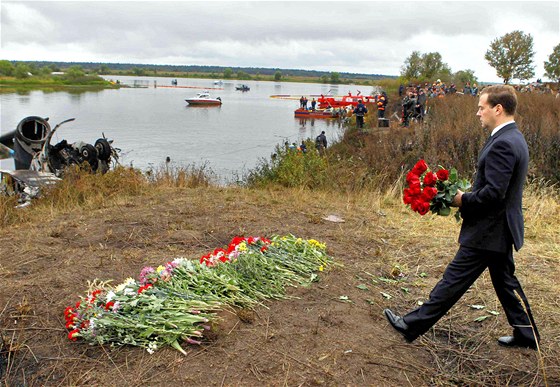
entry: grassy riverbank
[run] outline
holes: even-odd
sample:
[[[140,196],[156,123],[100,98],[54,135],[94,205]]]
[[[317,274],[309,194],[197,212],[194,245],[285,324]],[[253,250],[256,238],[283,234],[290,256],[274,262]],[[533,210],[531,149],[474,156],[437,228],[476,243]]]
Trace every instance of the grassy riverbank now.
[[[531,180],[525,191],[526,245],[516,256],[517,274],[530,301],[542,338],[541,351],[498,347],[495,338],[511,331],[486,272],[463,298],[431,331],[410,345],[388,327],[381,311],[387,306],[404,313],[426,298],[456,250],[459,226],[452,217],[419,216],[402,205],[402,172],[422,156],[430,163],[457,166],[463,175],[470,176],[483,134],[474,117],[474,99],[445,99],[432,106],[435,112],[427,126],[379,131],[370,120],[367,133],[358,133],[352,123],[342,142],[329,149],[325,157],[280,151],[277,159],[255,169],[244,186],[217,187],[203,168],[189,167],[147,175],[123,167],[102,176],[74,171],[44,197],[25,209],[14,209],[15,199],[0,196],[0,381],[8,385],[85,385],[143,384],[236,385],[314,384],[331,385],[560,385],[560,315],[559,310],[560,242],[557,226],[560,222],[560,197],[553,183],[560,107],[542,96],[520,96],[521,108],[518,120],[531,146]],[[292,289],[294,299],[267,303],[265,308],[226,311],[200,347],[188,346],[186,356],[165,348],[152,355],[137,348],[93,347],[67,340],[62,311],[86,290],[91,279],[120,281],[138,274],[143,266],[160,264],[181,256],[195,259],[239,235],[290,234],[326,242],[328,252],[341,266],[320,275],[320,282],[308,288]],[[323,219],[331,214],[344,219],[342,224]]]
[[[72,175],[32,207],[14,212],[5,200],[0,213],[9,215],[9,227],[2,227],[0,243],[0,356],[5,384],[113,385],[118,384],[269,385],[283,379],[289,385],[306,383],[358,385],[429,385],[544,385],[545,376],[550,386],[560,383],[559,349],[560,319],[558,299],[560,267],[559,237],[560,205],[555,191],[530,185],[525,197],[527,237],[524,249],[516,255],[518,275],[529,298],[543,339],[541,353],[528,350],[499,348],[494,338],[511,331],[492,289],[490,278],[486,273],[441,322],[414,344],[407,344],[388,327],[381,310],[390,306],[403,313],[425,298],[455,251],[459,225],[451,218],[417,216],[401,204],[399,182],[385,193],[367,191],[342,193],[338,190],[313,190],[272,185],[265,188],[215,187],[195,170],[161,174],[150,182],[134,170],[120,169],[104,176]],[[289,234],[324,241],[335,260],[345,266],[321,274],[319,284],[289,292],[298,299],[270,302],[254,311],[236,310],[223,313],[201,347],[187,346],[187,357],[173,350],[161,350],[152,355],[135,348],[92,347],[67,340],[62,311],[88,288],[88,281],[113,279],[117,283],[138,273],[144,265],[158,265],[179,256],[195,259],[237,235]],[[322,219],[335,214],[346,221],[338,224]],[[473,309],[469,305],[484,305],[484,310]]]
[[[85,89],[117,88],[120,87],[96,75],[80,75],[75,77],[61,76],[31,76],[24,78],[9,77],[5,76],[0,77],[0,92],[11,92],[19,90],[50,89],[54,90]]]

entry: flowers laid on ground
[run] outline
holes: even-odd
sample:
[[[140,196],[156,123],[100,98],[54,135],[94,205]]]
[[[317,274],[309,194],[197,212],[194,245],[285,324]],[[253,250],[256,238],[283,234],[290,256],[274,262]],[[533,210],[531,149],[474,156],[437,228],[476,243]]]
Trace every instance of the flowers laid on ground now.
[[[426,214],[430,211],[433,213],[444,216],[448,216],[451,211],[451,204],[458,190],[466,191],[472,186],[467,180],[458,178],[457,170],[454,168],[448,170],[440,166],[438,170],[434,173],[428,166],[424,160],[419,160],[412,169],[406,176],[407,188],[404,189],[403,196],[404,203],[410,206],[412,210],[422,215]],[[455,215],[457,221],[461,219],[458,211]]]
[[[162,346],[170,345],[185,354],[179,342],[199,344],[204,331],[210,328],[209,324],[215,317],[218,310],[227,306],[253,307],[265,300],[286,298],[286,286],[305,285],[317,280],[317,272],[323,271],[333,261],[326,255],[326,245],[314,240],[306,240],[290,236],[275,236],[270,239],[259,237],[235,237],[226,248],[218,248],[196,260],[178,258],[156,268],[150,267],[143,268],[137,280],[130,278],[114,287],[107,282],[93,281],[86,296],[81,298],[75,305],[67,307],[64,312],[69,339],[73,341],[80,339],[92,344],[133,345],[142,347],[151,353]]]

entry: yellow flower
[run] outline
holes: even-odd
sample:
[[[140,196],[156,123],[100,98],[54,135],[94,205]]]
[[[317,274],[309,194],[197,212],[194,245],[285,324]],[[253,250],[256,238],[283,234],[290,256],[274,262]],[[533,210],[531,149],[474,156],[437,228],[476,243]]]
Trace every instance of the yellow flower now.
[[[242,252],[243,251],[247,251],[247,246],[245,242],[243,242],[238,245],[238,251]]]
[[[319,266],[319,270],[321,273],[324,269],[324,268],[323,265]]]
[[[165,270],[165,267],[161,265],[159,266],[158,266],[156,270],[158,274],[162,274],[160,273]]]
[[[325,248],[326,250],[326,245],[317,241],[318,240],[311,239],[307,242],[313,247],[324,250]]]

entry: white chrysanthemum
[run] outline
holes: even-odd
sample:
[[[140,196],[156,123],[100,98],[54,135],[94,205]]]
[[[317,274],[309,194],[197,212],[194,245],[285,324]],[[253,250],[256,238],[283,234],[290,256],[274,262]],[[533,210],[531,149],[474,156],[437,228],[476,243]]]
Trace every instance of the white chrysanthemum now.
[[[114,291],[113,292],[112,290],[108,292],[106,297],[106,301],[107,303],[111,301],[115,295],[116,295]]]
[[[181,257],[173,260],[172,263],[180,266],[184,265],[188,260],[183,257]]]

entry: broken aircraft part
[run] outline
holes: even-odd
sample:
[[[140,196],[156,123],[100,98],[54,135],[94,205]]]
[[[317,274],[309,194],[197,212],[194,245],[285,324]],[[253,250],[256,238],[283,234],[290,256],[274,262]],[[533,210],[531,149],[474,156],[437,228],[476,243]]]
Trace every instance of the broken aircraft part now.
[[[48,119],[35,116],[29,116],[20,121],[15,130],[0,137],[0,142],[4,147],[0,149],[0,158],[10,157],[14,158],[16,170],[25,170],[30,169],[42,172],[51,172],[61,176],[66,166],[77,164],[88,163],[92,171],[104,173],[110,169],[111,163],[118,164],[118,154],[120,150],[112,147],[112,142],[104,136],[95,141],[94,145],[83,142],[77,142],[70,145],[65,139],[54,145],[49,144],[56,130],[62,125],[75,119],[72,118],[61,122],[51,129]],[[5,147],[9,147],[11,151],[5,151]],[[5,153],[11,153],[6,156]]]

